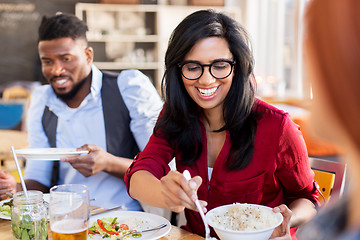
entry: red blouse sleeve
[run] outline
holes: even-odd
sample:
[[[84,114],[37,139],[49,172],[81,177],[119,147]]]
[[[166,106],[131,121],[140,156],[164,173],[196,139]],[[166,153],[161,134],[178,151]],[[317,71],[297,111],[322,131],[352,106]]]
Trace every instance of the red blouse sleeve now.
[[[160,135],[155,135],[153,134],[150,138],[148,143],[143,151],[138,154],[131,165],[128,169],[125,175],[124,180],[127,187],[127,191],[129,191],[129,184],[131,176],[137,171],[141,170],[145,170],[150,172],[157,178],[159,179],[167,174],[170,170],[169,163],[172,159],[174,155],[174,150],[170,146],[168,142]]]
[[[313,202],[315,205],[319,206],[320,204],[318,199],[319,195],[317,186],[314,180],[314,173],[311,169],[309,161],[306,146],[302,134],[298,125],[291,121],[290,117],[286,114],[283,119],[282,130],[279,137],[279,149],[277,158],[278,164],[276,175],[280,180],[284,188],[284,193],[287,203],[288,204],[299,198],[306,198]]]

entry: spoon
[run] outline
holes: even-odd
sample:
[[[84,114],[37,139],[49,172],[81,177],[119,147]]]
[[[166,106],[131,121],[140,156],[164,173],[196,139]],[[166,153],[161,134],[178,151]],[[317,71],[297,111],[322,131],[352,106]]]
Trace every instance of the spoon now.
[[[216,240],[216,238],[212,238],[210,235],[210,229],[208,224],[206,218],[199,201],[197,198],[195,201],[195,204],[199,212],[201,217],[204,224],[205,230],[205,239],[207,240],[211,240],[215,239]],[[185,170],[183,173],[184,176],[187,181],[189,181],[191,178],[191,176],[188,170]]]

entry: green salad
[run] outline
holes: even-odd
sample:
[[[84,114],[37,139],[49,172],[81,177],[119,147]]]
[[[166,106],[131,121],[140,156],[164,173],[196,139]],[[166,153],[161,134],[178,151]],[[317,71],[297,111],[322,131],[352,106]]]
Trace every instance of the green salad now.
[[[9,216],[10,218],[11,214],[11,206],[13,205],[12,200],[12,199],[8,202],[4,202],[0,207],[0,211],[2,215]]]
[[[117,221],[117,217],[113,218],[111,217],[107,217],[105,218],[97,219],[89,229],[88,234],[90,237],[99,236],[104,239],[108,238],[111,239],[116,239],[124,235],[132,232],[136,232],[137,231],[133,229],[129,229],[129,226],[126,224],[120,223]],[[139,238],[143,235],[140,233],[135,233],[130,236],[133,238]]]

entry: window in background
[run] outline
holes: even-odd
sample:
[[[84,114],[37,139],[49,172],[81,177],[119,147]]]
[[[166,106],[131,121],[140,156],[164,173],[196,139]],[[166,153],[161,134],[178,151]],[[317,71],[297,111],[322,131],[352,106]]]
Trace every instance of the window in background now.
[[[245,15],[245,25],[251,38],[255,59],[255,74],[257,83],[259,97],[274,99],[307,99],[310,97],[309,88],[304,80],[302,65],[302,48],[303,14],[306,0],[242,0],[246,2],[244,11]]]

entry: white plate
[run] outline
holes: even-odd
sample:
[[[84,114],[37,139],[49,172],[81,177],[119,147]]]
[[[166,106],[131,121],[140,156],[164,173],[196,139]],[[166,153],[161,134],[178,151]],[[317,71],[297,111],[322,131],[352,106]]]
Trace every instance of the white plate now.
[[[2,219],[11,220],[11,216],[8,216],[1,213],[3,212],[0,212],[0,218]],[[5,203],[10,201],[12,199],[8,199],[0,201],[0,206],[1,206]]]
[[[21,149],[15,150],[15,153],[22,156],[28,160],[60,160],[61,157],[70,156],[77,156],[82,154],[86,154],[89,152],[87,151],[78,151],[74,148],[30,148],[26,149]]]
[[[50,194],[48,193],[44,194],[43,195],[44,202],[45,200],[48,204],[50,200]],[[9,216],[3,215],[0,211],[0,219],[2,219],[11,220],[11,216]],[[8,199],[0,201],[0,206],[1,206],[5,203],[10,201],[12,199]]]
[[[162,237],[169,233],[171,226],[170,222],[166,219],[158,215],[153,214],[144,212],[132,211],[111,211],[113,212],[108,212],[94,216],[90,217],[90,221],[89,226],[91,226],[98,219],[106,217],[113,217],[111,218],[118,217],[117,221],[122,224],[127,224],[130,229],[143,230],[150,228],[155,227],[161,224],[166,224],[166,227],[161,229],[149,232],[142,233],[142,237],[138,238],[133,238],[129,237],[126,239],[154,240]],[[98,235],[91,238],[89,236],[88,239],[95,240],[102,240],[101,236]]]

